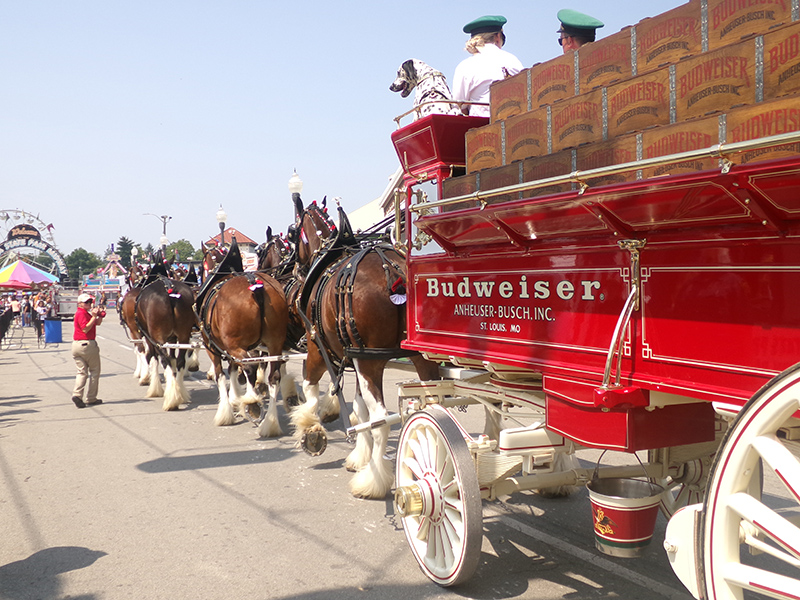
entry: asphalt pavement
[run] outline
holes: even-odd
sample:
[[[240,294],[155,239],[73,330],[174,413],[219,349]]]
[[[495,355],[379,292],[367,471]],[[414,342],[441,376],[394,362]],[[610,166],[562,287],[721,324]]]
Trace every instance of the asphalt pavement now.
[[[350,448],[341,431],[331,431],[327,452],[314,458],[296,449],[290,435],[264,441],[248,421],[224,428],[213,426],[217,389],[203,375],[210,362],[203,355],[201,371],[188,377],[191,403],[176,412],[162,412],[160,400],[148,399],[132,375],[135,362],[131,346],[113,314],[98,329],[103,368],[100,386],[101,406],[78,409],[69,400],[76,370],[70,354],[71,322],[63,322],[63,343],[40,346],[32,329],[15,329],[0,351],[0,598],[10,600],[49,599],[308,599],[373,598],[405,600],[443,598],[498,599],[691,598],[671,571],[661,546],[666,521],[660,516],[654,540],[643,558],[630,560],[607,557],[594,549],[589,503],[585,489],[564,500],[547,500],[530,491],[484,504],[484,533],[481,563],[473,580],[457,588],[438,588],[422,574],[408,548],[390,497],[378,502],[350,497],[343,462]],[[396,410],[395,382],[413,377],[407,370],[389,369],[384,386],[390,410]],[[352,399],[353,375],[347,375],[346,395]],[[393,454],[398,428],[394,428],[390,448]],[[597,455],[580,454],[588,464]],[[281,408],[284,430],[290,429]]]

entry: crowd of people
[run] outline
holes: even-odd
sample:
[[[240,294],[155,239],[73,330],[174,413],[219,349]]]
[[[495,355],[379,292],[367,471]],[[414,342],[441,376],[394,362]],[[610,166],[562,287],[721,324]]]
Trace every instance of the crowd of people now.
[[[52,292],[45,290],[37,292],[13,293],[8,293],[0,296],[0,314],[10,309],[12,316],[12,324],[16,326],[25,327],[30,327],[34,326],[36,321],[40,321],[50,316],[53,309],[53,305]]]
[[[508,22],[505,17],[498,15],[487,15],[474,20],[464,26],[463,31],[471,36],[464,49],[472,55],[463,61],[456,67],[452,88],[453,98],[460,102],[462,113],[470,115],[488,117],[490,113],[488,105],[490,87],[492,83],[517,74],[523,70],[523,65],[516,56],[503,49],[507,40],[502,27]],[[571,9],[563,9],[556,14],[560,25],[558,42],[564,53],[578,49],[583,45],[595,40],[597,29],[605,25],[598,19]]]

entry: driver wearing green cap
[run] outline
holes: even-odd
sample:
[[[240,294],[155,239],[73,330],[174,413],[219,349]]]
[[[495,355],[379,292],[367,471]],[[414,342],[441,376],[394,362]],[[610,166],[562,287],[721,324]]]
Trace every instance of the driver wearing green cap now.
[[[558,31],[560,37],[558,41],[562,47],[564,54],[572,50],[576,50],[586,43],[595,41],[596,35],[596,29],[603,27],[604,23],[595,18],[580,12],[570,9],[562,9],[557,13],[557,17],[561,24],[561,26]]]
[[[453,82],[453,98],[458,101],[488,103],[490,86],[494,82],[519,73],[523,68],[521,62],[512,54],[502,49],[506,40],[502,27],[507,21],[505,17],[497,15],[487,15],[474,20],[464,26],[463,31],[471,36],[465,48],[471,55],[457,66]],[[472,105],[462,105],[462,112],[475,116],[490,116],[489,106]]]

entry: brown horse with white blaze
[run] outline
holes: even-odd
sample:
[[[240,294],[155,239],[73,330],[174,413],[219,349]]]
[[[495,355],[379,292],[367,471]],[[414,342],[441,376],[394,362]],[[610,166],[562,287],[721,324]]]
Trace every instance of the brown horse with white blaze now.
[[[237,246],[228,251],[220,266],[226,267],[227,263],[235,263],[228,272],[215,271],[199,294],[196,305],[202,335],[212,361],[219,394],[219,402],[214,424],[220,426],[234,424],[236,411],[247,413],[253,405],[261,405],[259,374],[264,356],[280,356],[284,347],[289,316],[288,309],[280,284],[272,277],[263,273],[240,273],[241,261]],[[261,422],[259,432],[264,438],[283,434],[278,420],[276,401],[280,386],[285,400],[294,393],[294,385],[290,378],[282,376],[281,361],[270,361],[266,377],[269,399],[269,407]],[[223,359],[228,363],[229,384],[222,366]]]
[[[375,244],[361,248],[355,240],[343,211],[339,208],[341,226],[328,251],[313,252],[309,246],[316,241],[318,228],[305,210],[298,218],[297,229],[298,256],[319,257],[311,267],[301,295],[300,308],[305,316],[308,337],[318,339],[319,345],[309,342],[303,387],[306,400],[291,416],[298,436],[321,430],[319,382],[327,367],[326,359],[334,366],[352,364],[358,380],[354,409],[359,422],[378,422],[388,414],[384,402],[382,383],[383,372],[390,358],[409,355],[422,380],[438,379],[438,366],[416,353],[408,354],[399,347],[405,336],[405,258],[388,245]],[[385,458],[390,426],[384,425],[358,435],[355,449],[347,456],[346,467],[356,472],[350,484],[350,492],[357,497],[384,498],[391,488],[394,477],[391,463]]]

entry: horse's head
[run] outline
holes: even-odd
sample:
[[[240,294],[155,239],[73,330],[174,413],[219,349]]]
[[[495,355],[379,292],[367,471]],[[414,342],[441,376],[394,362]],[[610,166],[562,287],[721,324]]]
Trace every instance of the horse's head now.
[[[215,245],[210,245],[202,244],[203,252],[203,279],[222,261],[225,255],[225,248]]]
[[[292,249],[288,241],[284,238],[282,234],[272,234],[271,228],[267,228],[267,241],[257,249],[257,253],[259,261],[258,270],[272,274],[274,271],[276,278],[284,268],[291,259]]]
[[[336,226],[328,215],[325,206],[325,200],[323,200],[321,208],[315,201],[301,212],[297,218],[294,228],[289,234],[295,239],[289,238],[294,243],[297,254],[297,264],[304,269],[309,267],[327,239],[332,238],[336,231]]]

